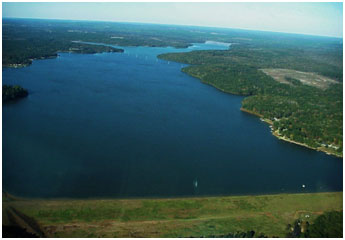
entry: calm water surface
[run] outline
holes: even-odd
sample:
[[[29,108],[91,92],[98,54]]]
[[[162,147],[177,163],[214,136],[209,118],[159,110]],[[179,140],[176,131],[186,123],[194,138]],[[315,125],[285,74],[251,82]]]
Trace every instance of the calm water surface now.
[[[211,44],[197,44],[187,49],[137,47],[125,47],[125,53],[105,53],[92,55],[62,54],[56,59],[40,60],[25,68],[3,70],[3,83],[21,85],[30,91],[28,98],[3,106],[3,189],[13,194],[30,197],[161,197],[207,195],[224,195],[296,192],[342,191],[342,159],[331,156],[278,140],[271,135],[269,127],[257,118],[240,111],[242,97],[225,94],[181,72],[181,64],[156,59],[157,55],[162,53],[209,49],[225,49],[222,45]]]

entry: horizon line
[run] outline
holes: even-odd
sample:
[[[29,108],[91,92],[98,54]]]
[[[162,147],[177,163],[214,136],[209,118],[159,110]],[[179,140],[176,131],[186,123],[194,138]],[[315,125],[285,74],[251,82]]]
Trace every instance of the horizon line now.
[[[236,28],[228,27],[210,26],[200,25],[178,24],[159,23],[147,22],[126,21],[106,20],[101,20],[93,19],[95,20],[81,19],[76,19],[54,18],[50,18],[20,17],[2,17],[2,19],[30,19],[45,20],[72,21],[76,21],[95,22],[99,22],[120,23],[125,23],[142,24],[163,25],[179,26],[196,27],[212,28],[225,29],[245,30],[246,31],[256,31],[272,33],[280,33],[289,34],[302,35],[320,37],[332,38],[343,39],[343,34],[340,38],[340,36],[320,35],[305,33],[287,32],[279,31],[265,30],[246,28]]]

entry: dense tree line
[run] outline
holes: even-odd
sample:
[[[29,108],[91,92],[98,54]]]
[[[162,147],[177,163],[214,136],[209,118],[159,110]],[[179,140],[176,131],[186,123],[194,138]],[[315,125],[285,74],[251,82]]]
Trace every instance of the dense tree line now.
[[[323,47],[331,49],[324,53],[324,49],[320,50],[312,48],[307,48],[303,50],[297,50],[292,48],[296,46],[284,47],[286,46],[268,47],[246,45],[246,48],[242,45],[232,45],[231,49],[226,51],[222,50],[196,51],[185,53],[170,53],[158,56],[162,59],[196,65],[214,64],[241,65],[253,67],[257,69],[268,68],[279,68],[292,69],[305,72],[313,72],[341,81],[343,77],[342,66],[342,48],[341,44],[331,47],[327,45]]]
[[[67,52],[78,53],[91,54],[103,52],[123,52],[123,49],[120,49],[107,46],[98,45],[94,45],[79,43],[62,41],[58,41],[52,40],[53,41],[40,40],[36,39],[31,41],[22,41],[20,42],[8,40],[3,41],[3,66],[9,66],[17,64],[27,65],[31,63],[33,59],[41,59],[45,58],[56,57],[58,52]]]

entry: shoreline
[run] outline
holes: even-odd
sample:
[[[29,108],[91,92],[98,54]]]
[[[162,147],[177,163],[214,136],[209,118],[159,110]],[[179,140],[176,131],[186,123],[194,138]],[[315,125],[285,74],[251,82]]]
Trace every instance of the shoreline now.
[[[339,158],[343,158],[343,155],[338,154],[334,153],[323,147],[317,147],[319,148],[312,147],[306,144],[295,141],[280,135],[274,131],[273,130],[273,123],[270,119],[264,118],[264,116],[256,112],[241,107],[240,110],[242,111],[260,118],[260,120],[266,123],[270,126],[272,135],[279,139],[280,140],[288,142],[294,144],[311,149],[312,150],[323,152],[329,155],[331,155]],[[193,77],[197,78],[200,82],[211,86],[224,93],[239,96],[248,97],[243,95],[226,91],[222,89],[211,83],[205,82],[199,78],[191,75],[184,71],[182,67],[181,71],[192,77]]]
[[[264,116],[256,112],[246,109],[241,106],[240,110],[249,114],[254,115],[260,118],[261,121],[266,122],[270,126],[272,134],[280,140],[281,140],[308,148],[314,150],[323,152],[329,155],[331,155],[339,158],[343,158],[343,154],[338,154],[337,152],[331,151],[328,148],[320,146],[321,147],[312,147],[304,143],[299,142],[295,141],[283,136],[281,136],[275,131],[273,131],[273,123],[270,119],[264,118]],[[244,95],[237,93],[236,93],[229,91],[225,91],[225,90],[218,87],[214,84],[213,83],[204,81],[201,77],[193,75],[184,70],[189,67],[185,67],[181,69],[181,72],[185,73],[190,76],[196,78],[202,83],[209,85],[224,93],[245,97],[248,97],[248,95]],[[158,57],[160,56],[158,55],[157,57],[163,60],[168,61],[168,59]],[[193,64],[187,64],[190,66]],[[169,60],[172,61],[174,60]]]
[[[29,58],[29,62],[27,63],[23,63],[9,64],[5,64],[4,63],[3,68],[22,68],[27,67],[31,65],[32,65],[33,61],[38,60],[53,59],[58,57],[58,53],[56,53],[55,54],[48,56],[36,58],[30,59]]]
[[[267,197],[297,195],[316,195],[331,194],[344,193],[341,189],[340,191],[311,192],[297,192],[275,193],[269,193],[249,194],[223,195],[217,195],[211,196],[213,195],[197,196],[187,196],[165,197],[100,197],[92,198],[94,197],[87,198],[89,197],[76,198],[70,197],[64,197],[58,198],[60,197],[48,198],[22,197],[8,193],[7,191],[3,192],[3,200],[4,202],[4,197],[10,201],[130,201],[153,200],[157,201],[162,200],[162,201],[177,200],[175,201],[184,200],[202,200],[207,199],[228,198],[232,198],[255,197]]]
[[[32,65],[33,61],[38,60],[54,59],[58,57],[59,57],[59,53],[65,53],[84,54],[88,54],[107,53],[123,53],[124,51],[123,49],[119,49],[114,47],[110,47],[115,50],[111,50],[98,52],[78,52],[71,50],[65,51],[67,50],[59,50],[55,53],[51,55],[39,57],[27,60],[30,62],[24,63],[15,63],[3,64],[2,67],[5,68],[23,68]]]
[[[272,135],[279,139],[280,140],[295,144],[300,146],[308,148],[316,151],[320,151],[326,153],[326,154],[341,158],[343,158],[343,156],[327,150],[321,147],[315,148],[316,147],[312,147],[304,143],[301,143],[279,135],[276,131],[273,131],[273,122],[270,120],[263,117],[264,116],[260,114],[250,110],[244,109],[246,108],[241,107],[240,110],[247,113],[254,115],[258,117],[264,122],[265,122],[270,125]]]

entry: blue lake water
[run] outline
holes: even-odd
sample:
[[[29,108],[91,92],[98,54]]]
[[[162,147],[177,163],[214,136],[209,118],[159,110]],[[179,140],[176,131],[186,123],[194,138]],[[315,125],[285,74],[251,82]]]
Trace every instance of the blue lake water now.
[[[18,84],[29,90],[29,97],[3,106],[3,189],[18,196],[33,197],[163,197],[209,195],[225,195],[300,192],[342,191],[342,159],[278,140],[270,132],[269,126],[255,117],[240,111],[242,97],[226,94],[181,72],[182,64],[160,60],[155,57],[160,53],[210,49],[224,49],[224,45],[211,44],[198,44],[186,49],[139,47],[125,47],[125,53],[106,53],[90,55],[61,53],[58,58],[34,61],[31,66],[19,69],[3,69],[3,84]]]

